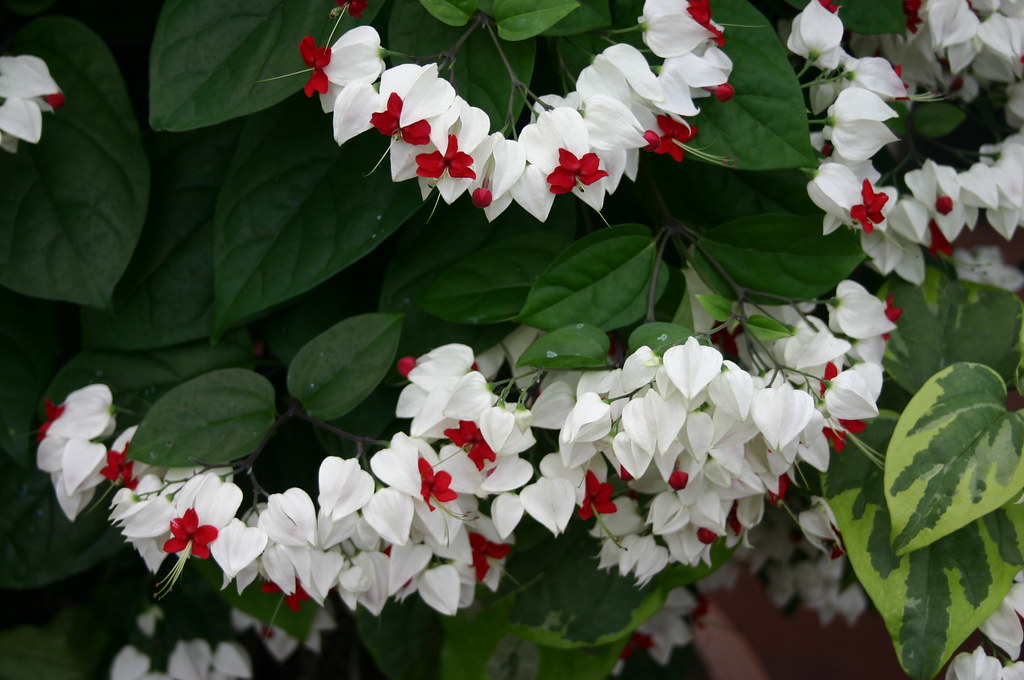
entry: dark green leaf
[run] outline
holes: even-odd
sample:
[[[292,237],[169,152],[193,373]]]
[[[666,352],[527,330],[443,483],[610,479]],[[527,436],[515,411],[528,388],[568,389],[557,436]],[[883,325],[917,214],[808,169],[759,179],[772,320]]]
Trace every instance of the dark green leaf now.
[[[174,388],[157,401],[141,423],[130,448],[130,456],[137,460],[164,467],[189,467],[199,462],[217,463],[230,461],[242,457],[254,449],[275,420],[274,389],[266,378],[249,370],[227,368],[202,375]]]
[[[0,447],[24,467],[34,467],[33,444],[35,437],[31,430],[37,405],[42,401],[42,393],[52,373],[53,365],[58,353],[56,307],[53,303],[31,300],[0,288],[0,307],[3,311],[3,322],[0,326],[0,373],[5,377],[0,383]]]
[[[884,475],[887,506],[892,519],[894,551],[901,554],[926,546],[1020,496],[1024,483],[1024,414],[1006,411],[1006,389],[1001,376],[982,364],[956,363],[934,375],[910,401],[898,422],[889,444]]]
[[[511,320],[520,312],[531,286],[540,274],[570,243],[561,235],[548,232],[536,232],[516,235],[487,246],[469,257],[462,259],[435,278],[416,305],[441,319],[461,323],[492,323]]]
[[[612,18],[608,0],[580,0],[580,6],[545,31],[543,35],[556,36],[569,36],[607,27],[612,23]]]
[[[724,50],[732,59],[734,68],[729,82],[735,88],[735,95],[730,101],[720,102],[713,97],[701,101],[702,112],[693,120],[699,131],[693,143],[710,153],[737,158],[736,167],[748,170],[765,170],[782,168],[817,167],[817,160],[809,142],[809,131],[803,95],[788,58],[788,53],[773,28],[754,6],[745,0],[716,0],[713,7],[715,21],[727,25]]]
[[[27,15],[32,15],[40,13],[48,9],[54,4],[55,0],[5,0],[5,5],[7,9],[16,14]]]
[[[644,324],[636,328],[630,335],[628,339],[628,351],[632,353],[642,346],[647,346],[655,353],[659,355],[672,346],[684,344],[687,339],[695,334],[693,330],[677,324],[660,322],[653,322]]]
[[[462,26],[467,23],[475,12],[477,7],[477,0],[419,0],[423,7],[436,19],[452,26]]]
[[[528,39],[546,30],[581,5],[577,0],[494,0],[494,10],[499,35],[503,40],[515,41]]]
[[[92,614],[84,608],[64,609],[45,627],[23,625],[0,632],[0,678],[7,680],[19,680],[33,678],[49,680],[92,680],[103,658],[104,648],[108,638],[106,631],[95,625]]]
[[[721,544],[713,549],[713,566],[693,568],[676,565],[668,568],[653,582],[642,587],[612,571],[597,570],[594,554],[596,547],[582,522],[572,522],[564,535],[555,539],[546,533],[531,544],[524,525],[516,535],[525,546],[512,553],[506,564],[508,591],[515,594],[515,602],[507,618],[513,632],[538,644],[566,649],[586,647],[621,640],[661,608],[670,590],[707,576],[725,561],[732,552]]]
[[[810,200],[807,194],[807,177],[797,169],[754,172],[686,161],[678,164],[665,155],[643,154],[641,158],[641,172],[651,177],[661,199],[674,217],[694,226],[711,227],[740,218],[772,213],[781,214],[820,215],[820,211]],[[637,187],[638,192],[644,190],[642,181]]]
[[[442,630],[438,614],[431,609],[418,597],[411,597],[400,603],[391,599],[378,617],[360,607],[355,616],[360,639],[370,651],[380,670],[391,680],[424,680],[434,678],[442,639]]]
[[[85,570],[110,557],[124,546],[123,538],[107,522],[106,513],[101,509],[81,514],[73,524],[68,520],[58,504],[50,477],[37,469],[24,469],[5,459],[0,459],[0,588],[26,589],[39,587]]]
[[[288,365],[304,345],[338,321],[370,308],[376,309],[376,300],[362,299],[348,294],[355,282],[347,278],[347,271],[319,286],[310,294],[301,300],[262,320],[259,326],[271,354]]]
[[[793,336],[794,332],[792,328],[783,324],[772,318],[764,315],[755,314],[749,317],[744,325],[745,331],[750,333],[756,339],[767,342]]]
[[[915,132],[925,137],[934,138],[942,137],[954,131],[966,118],[966,113],[960,108],[953,104],[946,102],[919,103],[913,110],[911,118]]]
[[[605,332],[594,326],[580,323],[562,327],[539,337],[524,350],[518,361],[517,366],[556,368],[589,367],[606,365],[608,361],[609,339]]]
[[[763,215],[733,221],[702,233],[699,240],[698,267],[703,277],[724,295],[735,300],[735,292],[707,258],[715,260],[735,283],[752,291],[799,298],[814,298],[829,291],[840,281],[847,277],[864,258],[858,238],[849,230],[836,231],[826,236],[822,235],[820,218],[782,215]],[[762,302],[775,304],[779,301],[765,298]]]
[[[461,261],[471,259],[475,253],[488,245],[496,233],[516,233],[540,231],[571,235],[575,225],[573,206],[568,203],[556,204],[549,220],[542,224],[513,205],[489,226],[480,211],[467,201],[458,201],[452,206],[440,205],[428,223],[425,215],[416,217],[403,225],[397,249],[386,270],[380,296],[380,310],[405,314],[399,356],[417,356],[445,343],[462,341],[481,353],[514,329],[510,324],[469,326],[441,321],[419,310],[414,303],[441,271]]]
[[[893,297],[893,305],[904,310],[886,345],[885,370],[904,390],[914,394],[934,373],[956,362],[973,362],[988,365],[1007,381],[1011,380],[1020,357],[1019,340],[1021,329],[1022,309],[1020,300],[1013,294],[1002,289],[967,282],[951,280],[938,270],[929,268],[921,286],[896,280],[886,291]]]
[[[439,677],[449,680],[476,680],[493,677],[489,671],[489,663],[496,654],[504,654],[504,650],[499,651],[497,647],[506,634],[508,612],[513,600],[506,598],[493,605],[485,607],[478,602],[468,609],[461,609],[455,617],[442,617],[441,621],[444,631],[444,641],[441,651]]]
[[[412,183],[394,183],[385,169],[367,178],[363,176],[388,143],[378,135],[363,135],[338,149],[331,141],[330,120],[313,104],[298,98],[248,120],[215,210],[215,298],[213,330],[215,338],[233,324],[309,290],[373,250],[421,205],[417,189]]]
[[[241,123],[235,122],[186,134],[159,134],[152,138],[151,153],[153,161],[154,185],[147,222],[134,257],[114,291],[114,313],[85,309],[82,313],[84,342],[87,346],[130,350],[162,347],[209,336],[213,300],[213,216],[215,203],[241,130]]]
[[[728,299],[718,295],[710,294],[696,294],[695,297],[701,306],[714,321],[724,322],[729,321],[732,317],[732,309],[733,303]]]
[[[549,330],[573,323],[588,323],[609,331],[641,318],[645,311],[655,256],[655,245],[646,228],[639,225],[622,225],[596,232],[578,241],[560,255],[532,286],[519,318],[522,323]]]
[[[1024,507],[1012,505],[997,510],[928,546],[899,557],[890,547],[890,518],[885,502],[883,472],[865,455],[835,456],[825,479],[825,491],[835,515],[855,573],[883,617],[903,667],[915,680],[931,679],[958,647],[999,605],[1024,562],[1024,537],[1019,527],[1024,526]],[[895,414],[883,413],[859,437],[876,451],[884,451],[896,421]]]
[[[142,228],[149,189],[149,170],[128,96],[116,62],[102,39],[81,23],[68,18],[49,16],[35,20],[18,32],[13,50],[45,59],[55,79],[67,96],[66,105],[53,114],[45,114],[43,137],[38,145],[21,144],[18,154],[4,154],[0,161],[0,278],[0,284],[32,296],[64,300],[102,308],[109,306],[114,286],[126,268]]]
[[[845,29],[862,34],[876,34],[887,33],[904,34],[906,29],[906,18],[903,11],[903,4],[901,0],[847,0],[840,4],[840,15]]]
[[[332,5],[315,0],[252,0],[243,4],[186,0],[171,0],[164,4],[157,26],[150,57],[150,123],[153,129],[179,131],[211,125],[266,109],[301,89],[309,78],[305,74],[261,82],[300,70],[304,65],[297,45],[304,35],[313,34],[319,42],[332,31],[328,13]],[[383,3],[372,1],[358,22],[345,13],[336,32],[338,36],[357,23],[369,23]],[[316,102],[307,102],[312,108],[320,109]]]
[[[312,624],[320,608],[314,602],[303,602],[297,612],[284,605],[284,595],[280,593],[266,593],[261,591],[257,584],[251,584],[240,595],[233,583],[222,589],[223,572],[210,560],[201,561],[193,559],[192,563],[206,581],[230,607],[237,609],[269,625],[273,625],[299,640],[304,641],[309,637]]]
[[[93,383],[102,382],[111,388],[116,406],[124,411],[118,415],[118,423],[122,427],[135,423],[170,389],[187,380],[220,368],[250,366],[252,362],[251,341],[247,332],[241,331],[227,335],[216,347],[203,341],[147,353],[84,350],[62,367],[44,394],[56,403],[60,403],[70,392]]]
[[[617,641],[597,647],[574,649],[562,649],[543,646],[539,646],[539,669],[535,680],[562,680],[569,677],[575,680],[603,680],[609,677],[620,656],[622,649],[628,641],[625,637]]]
[[[394,314],[367,314],[343,320],[309,342],[298,353],[289,366],[287,381],[289,392],[300,400],[309,414],[327,420],[338,418],[353,409],[374,390],[393,364],[401,331],[401,316]]]

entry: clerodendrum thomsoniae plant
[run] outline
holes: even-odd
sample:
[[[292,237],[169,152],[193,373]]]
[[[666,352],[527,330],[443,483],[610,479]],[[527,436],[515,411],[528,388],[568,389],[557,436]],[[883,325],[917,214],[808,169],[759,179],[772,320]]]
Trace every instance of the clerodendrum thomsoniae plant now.
[[[21,675],[47,677],[54,662],[117,679],[254,678],[252,653],[264,647],[296,677],[337,677],[339,672],[405,677],[679,677],[716,589],[752,569],[780,608],[799,601],[826,622],[878,609],[908,675],[931,679],[979,627],[986,643],[952,660],[946,678],[1019,678],[1024,550],[1024,419],[1007,406],[1007,389],[1017,390],[1024,277],[993,248],[954,249],[984,232],[1010,240],[1024,217],[1024,6],[1017,2],[860,0],[755,6],[745,0],[428,0],[267,2],[260,5],[172,0],[141,15],[74,18],[11,0],[4,11],[44,14],[13,19],[0,69],[0,274],[7,383],[0,390],[7,532],[0,555],[0,585],[17,590],[87,583],[48,607],[43,627],[0,631],[0,641],[90,634],[89,651],[68,646],[44,660],[15,657]],[[149,47],[148,82],[126,69],[141,44]]]

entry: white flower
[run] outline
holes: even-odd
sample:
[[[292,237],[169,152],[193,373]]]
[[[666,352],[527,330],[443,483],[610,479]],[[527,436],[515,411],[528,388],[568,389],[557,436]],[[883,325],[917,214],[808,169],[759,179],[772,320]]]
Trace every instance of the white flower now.
[[[843,25],[837,14],[831,12],[816,0],[810,0],[806,8],[795,17],[787,43],[787,47],[790,51],[803,57],[819,68],[824,69],[833,69],[838,66],[842,52],[840,45],[844,30]]]

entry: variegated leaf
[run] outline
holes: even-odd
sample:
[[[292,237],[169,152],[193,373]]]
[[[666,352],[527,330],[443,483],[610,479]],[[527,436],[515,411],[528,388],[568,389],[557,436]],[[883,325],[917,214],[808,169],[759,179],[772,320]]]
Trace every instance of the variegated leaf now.
[[[934,676],[962,642],[994,611],[1009,589],[1015,575],[1024,563],[1024,506],[1011,505],[989,513],[928,546],[900,556],[890,546],[890,518],[885,503],[883,471],[853,447],[843,454],[835,457],[825,480],[825,492],[833,509],[854,571],[885,621],[901,664],[912,678],[924,680]],[[884,411],[859,438],[881,452],[896,425],[896,414]]]
[[[886,501],[892,518],[892,546],[899,555],[928,545],[1016,498],[1024,487],[1024,459],[1020,456],[1024,445],[1024,415],[1006,411],[1006,389],[1002,379],[994,370],[981,364],[957,363],[932,376],[912,399],[900,417],[888,448],[884,477]]]
[[[1020,356],[1019,337],[1022,328],[1022,304],[1015,294],[999,288],[950,279],[937,269],[928,268],[924,282],[921,286],[902,281],[893,283],[885,292],[893,297],[893,305],[904,310],[887,344],[884,362],[886,371],[901,387],[911,393],[919,389],[930,376],[953,363],[965,361],[981,363],[991,367],[1007,380],[1012,377]]]

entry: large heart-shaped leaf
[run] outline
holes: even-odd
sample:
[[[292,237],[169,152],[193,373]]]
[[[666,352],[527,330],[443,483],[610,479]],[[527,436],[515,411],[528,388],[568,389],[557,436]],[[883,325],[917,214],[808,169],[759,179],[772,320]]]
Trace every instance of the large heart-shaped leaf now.
[[[0,373],[5,377],[0,383],[0,447],[23,467],[33,467],[32,444],[35,438],[31,428],[37,405],[42,401],[42,393],[50,377],[59,349],[57,341],[57,309],[54,303],[29,299],[0,288],[0,307],[3,311],[4,322],[0,327]]]
[[[811,147],[803,94],[789,61],[788,53],[774,29],[755,7],[745,0],[715,0],[712,6],[715,20],[726,26],[724,50],[734,62],[729,82],[735,88],[735,96],[725,103],[712,98],[700,100],[701,112],[693,121],[699,131],[694,143],[711,153],[737,158],[736,166],[748,170],[761,170],[802,167],[817,168],[817,160]]]
[[[532,286],[519,317],[520,322],[546,330],[552,330],[574,323],[587,323],[606,330],[618,328],[638,319],[645,312],[656,252],[654,241],[646,227],[639,225],[622,225],[593,233],[575,243],[556,259]]]
[[[431,284],[416,303],[420,308],[442,319],[460,323],[492,323],[514,319],[521,309],[531,286],[540,274],[568,244],[567,238],[546,231],[516,235],[492,244],[461,260],[441,273]]]
[[[301,349],[290,364],[287,381],[289,392],[301,401],[309,414],[327,420],[338,418],[353,409],[375,389],[393,364],[401,331],[401,316],[394,314],[367,314],[345,319],[314,338]]]
[[[84,341],[87,346],[130,350],[163,347],[208,336],[213,304],[213,217],[216,200],[241,129],[238,121],[185,134],[158,134],[153,137],[150,150],[153,161],[154,183],[148,219],[136,252],[127,270],[115,289],[112,313],[86,309],[82,313]]]
[[[172,389],[157,402],[143,420],[133,439],[130,454],[132,458],[163,467],[187,467],[200,463],[217,463],[230,461],[244,456],[255,448],[275,421],[274,388],[266,378],[250,370],[227,368],[202,375]]]
[[[1024,415],[1006,410],[1006,389],[1001,377],[990,368],[981,364],[957,363],[941,371],[926,382],[905,408],[893,433],[886,456],[885,477],[886,501],[892,520],[894,550],[901,555],[925,546],[1020,496],[1024,481]]]
[[[930,545],[901,556],[895,554],[890,544],[890,516],[886,507],[882,469],[853,449],[834,458],[825,480],[825,492],[834,511],[854,572],[881,614],[890,633],[901,665],[915,680],[930,680],[968,636],[994,611],[1009,590],[1015,575],[1024,564],[1024,506],[1011,505],[982,517]],[[877,451],[883,451],[896,422],[895,414],[888,411],[869,425],[860,438]]]
[[[477,9],[477,0],[420,0],[421,5],[436,19],[452,26],[463,26],[468,22]]]
[[[760,215],[729,222],[702,233],[698,243],[697,264],[702,276],[723,294],[733,299],[737,298],[732,282],[751,291],[800,298],[814,298],[829,291],[849,274],[864,258],[858,239],[847,229],[822,236],[820,218],[788,215]],[[777,304],[777,300],[764,299],[765,302]],[[722,269],[729,278],[722,276]]]
[[[75,522],[69,521],[58,504],[50,477],[37,469],[24,469],[6,459],[0,459],[0,588],[28,589],[36,588],[85,570],[110,557],[124,546],[123,538],[108,523],[104,511],[83,513]]]
[[[1003,289],[950,279],[937,269],[928,268],[923,284],[919,286],[901,281],[893,282],[886,292],[893,296],[893,305],[904,310],[898,321],[898,328],[890,335],[884,360],[885,371],[902,387],[912,394],[939,370],[957,362],[973,362],[987,365],[1007,380],[1013,377],[1020,355],[1019,340],[1022,324],[1022,305],[1017,296]]]
[[[118,415],[118,424],[122,427],[137,423],[159,398],[172,388],[190,379],[220,368],[252,366],[252,341],[247,331],[237,331],[228,335],[215,347],[204,341],[143,353],[94,350],[83,350],[62,367],[47,388],[44,396],[59,404],[70,392],[90,384],[101,382],[111,387],[115,404],[121,411]]]
[[[562,368],[602,366],[608,364],[609,338],[602,330],[594,326],[580,323],[568,325],[541,336],[528,346],[520,356],[517,366]]]
[[[330,142],[330,120],[316,106],[297,98],[248,120],[217,203],[214,224],[215,270],[215,299],[213,329],[215,337],[232,325],[310,289],[373,250],[422,204],[414,183],[394,183],[385,169],[363,177],[388,144],[378,134],[360,136],[340,149]]]
[[[494,11],[499,36],[504,40],[515,41],[528,39],[550,28],[580,5],[577,0],[494,0]]]
[[[0,162],[0,284],[29,295],[62,300],[103,308],[108,307],[115,284],[127,266],[140,233],[146,212],[150,170],[141,144],[137,123],[117,64],[103,40],[83,24],[69,18],[48,16],[35,20],[18,32],[13,51],[43,58],[67,97],[66,105],[52,114],[45,114],[42,138],[37,145],[21,144],[17,154],[3,154]]]

